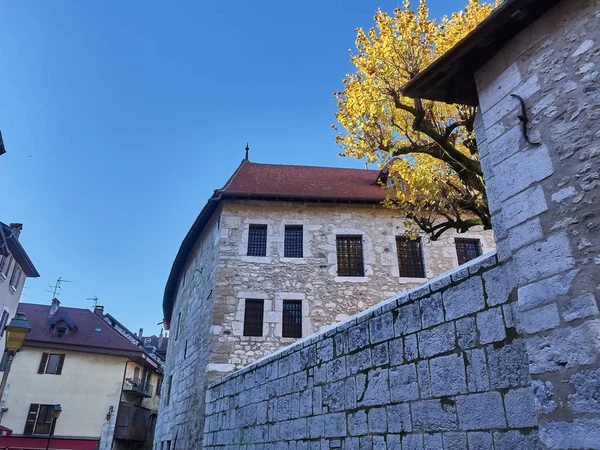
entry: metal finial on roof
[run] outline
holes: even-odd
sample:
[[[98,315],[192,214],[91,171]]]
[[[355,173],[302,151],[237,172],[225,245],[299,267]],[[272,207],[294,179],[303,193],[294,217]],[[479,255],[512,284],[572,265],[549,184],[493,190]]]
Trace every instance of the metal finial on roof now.
[[[248,142],[245,148],[245,160],[248,161],[249,159],[249,147]]]

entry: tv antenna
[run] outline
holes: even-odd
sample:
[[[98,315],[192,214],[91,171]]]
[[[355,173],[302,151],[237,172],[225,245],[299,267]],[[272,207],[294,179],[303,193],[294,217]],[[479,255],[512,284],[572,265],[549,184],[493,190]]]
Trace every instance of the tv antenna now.
[[[48,292],[52,292],[53,298],[58,298],[59,294],[60,296],[60,291],[62,290],[61,283],[70,283],[71,281],[63,279],[64,278],[60,277],[57,280],[55,285],[52,285],[48,284],[49,286],[52,290],[48,289],[45,290]]]
[[[95,296],[91,298],[87,298],[86,300],[91,301],[93,301],[94,305],[94,308],[96,308],[99,300],[97,296]]]

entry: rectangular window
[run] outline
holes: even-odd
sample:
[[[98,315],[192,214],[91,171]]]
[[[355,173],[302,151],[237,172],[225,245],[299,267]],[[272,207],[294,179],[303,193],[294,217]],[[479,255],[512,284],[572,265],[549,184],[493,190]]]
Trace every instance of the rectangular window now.
[[[161,395],[162,382],[163,382],[162,378],[160,378],[157,380],[156,391],[156,395],[159,396]]]
[[[262,299],[245,299],[244,328],[243,332],[244,336],[254,336],[258,337],[262,336],[263,332],[264,302]]]
[[[0,273],[6,278],[10,269],[12,257],[9,255],[10,256],[6,257],[2,260],[2,264],[0,267]]]
[[[417,278],[424,278],[426,277],[424,268],[421,239],[413,239],[403,236],[397,236],[396,239],[399,270],[400,277]]]
[[[10,286],[14,288],[13,289],[17,290],[18,289],[21,277],[22,271],[21,267],[16,263],[15,262],[10,282]]]
[[[337,259],[337,270],[338,276],[360,277],[364,276],[364,267],[363,256],[362,239],[362,235],[341,235],[336,237]]]
[[[282,337],[298,338],[302,337],[302,300],[283,300],[283,326]]]
[[[284,257],[289,258],[303,258],[303,225],[285,225],[284,248]]]
[[[182,314],[181,310],[178,314],[177,324],[176,329],[175,337],[176,341],[179,337],[181,328],[181,318]]]
[[[469,261],[478,257],[482,254],[480,243],[479,239],[467,239],[455,238],[455,244],[458,260],[459,266]]]
[[[64,363],[65,358],[65,354],[55,354],[43,353],[41,359],[38,369],[38,374],[50,374],[61,375]]]
[[[248,241],[248,245],[247,256],[255,256],[262,257],[266,256],[267,242],[267,225],[250,224],[249,227]]]
[[[9,315],[8,311],[4,310],[3,309],[2,314],[0,320],[0,338],[4,335],[6,324],[7,326]]]
[[[166,401],[166,405],[168,406],[170,402],[171,390],[172,387],[173,375],[169,376],[167,390]]]
[[[23,435],[42,434],[50,434],[53,418],[53,411],[56,405],[40,404],[31,404],[27,418]]]
[[[4,371],[6,367],[7,362],[8,352],[5,350],[3,354],[2,358],[0,362],[0,371]]]

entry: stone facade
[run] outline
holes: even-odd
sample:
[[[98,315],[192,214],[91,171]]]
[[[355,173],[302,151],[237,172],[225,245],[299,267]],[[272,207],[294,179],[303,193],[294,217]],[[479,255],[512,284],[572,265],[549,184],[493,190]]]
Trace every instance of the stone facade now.
[[[459,449],[534,450],[540,448],[525,342],[517,334],[514,318],[515,299],[507,288],[510,283],[505,265],[498,265],[496,255],[492,254],[478,259],[445,276],[382,303],[326,331],[319,333],[228,376],[210,386],[207,392],[205,448],[210,449],[392,449]]]
[[[600,226],[598,206],[600,202],[600,83],[600,0],[576,0],[561,2],[511,41],[475,75],[480,99],[480,114],[476,132],[490,200],[499,258],[507,264],[517,287],[520,324],[519,331],[525,338],[534,386],[541,440],[550,449],[600,449],[600,321],[598,313],[598,296],[600,292]],[[525,142],[517,115],[521,113],[518,101],[509,94],[516,94],[524,97],[531,120],[530,130],[533,141],[542,143],[534,147]]]

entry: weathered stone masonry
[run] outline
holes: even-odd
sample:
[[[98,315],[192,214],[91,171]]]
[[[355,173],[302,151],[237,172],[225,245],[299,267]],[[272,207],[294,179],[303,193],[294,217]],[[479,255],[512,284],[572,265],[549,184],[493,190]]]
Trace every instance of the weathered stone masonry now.
[[[511,299],[506,267],[497,263],[496,255],[492,254],[478,259],[454,272],[368,310],[349,320],[263,359],[211,385],[207,392],[207,399],[204,446],[210,449],[362,449],[467,449],[486,449],[507,450],[540,448],[525,345],[517,335],[514,318],[515,299]]]

